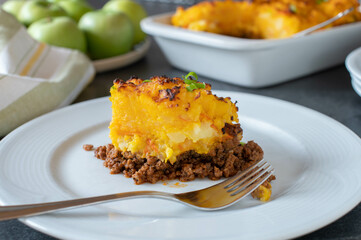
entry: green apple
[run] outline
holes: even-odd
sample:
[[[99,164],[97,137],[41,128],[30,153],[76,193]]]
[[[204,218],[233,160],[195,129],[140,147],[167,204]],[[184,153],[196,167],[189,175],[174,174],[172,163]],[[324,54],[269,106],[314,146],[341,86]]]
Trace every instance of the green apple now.
[[[86,53],[86,39],[84,34],[78,27],[77,23],[71,18],[67,16],[62,16],[60,17],[49,17],[41,19],[37,21],[30,25],[28,29],[28,33],[35,39],[41,42],[48,43],[46,44],[62,47],[76,49]]]
[[[18,20],[24,24],[24,25],[28,26],[32,23],[38,20],[46,17],[67,16],[66,12],[59,6],[57,4],[51,3],[45,0],[30,0],[32,1],[28,1],[23,5],[18,14]]]
[[[16,17],[18,17],[18,14],[20,10],[26,1],[22,0],[9,0],[2,4],[2,9],[7,12],[15,16]]]
[[[142,41],[143,41],[146,36],[146,35],[141,29],[140,25],[140,21],[148,15],[142,6],[136,2],[131,0],[112,0],[108,2],[103,6],[104,10],[121,12],[126,14],[131,20],[134,26],[135,32],[134,40],[133,43],[136,44]]]
[[[111,12],[103,10],[99,10],[90,12],[83,15],[78,24],[79,28],[85,33],[87,41],[89,55],[93,59],[98,59],[107,58],[126,53],[130,51],[133,45],[134,33],[132,22],[125,14],[117,12]]]
[[[46,0],[49,2],[56,3],[58,3],[65,0]],[[88,2],[85,0],[75,0],[77,1],[84,2]]]
[[[78,21],[79,21],[80,17],[86,13],[94,10],[87,2],[79,0],[61,0],[63,1],[59,1],[58,4],[60,6],[65,10],[67,14],[75,20]]]

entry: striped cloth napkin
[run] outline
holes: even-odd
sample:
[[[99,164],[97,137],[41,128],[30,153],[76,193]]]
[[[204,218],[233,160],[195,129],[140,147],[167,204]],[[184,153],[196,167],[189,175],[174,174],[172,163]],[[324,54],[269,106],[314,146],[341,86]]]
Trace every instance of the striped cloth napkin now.
[[[27,33],[26,29],[11,15],[5,12],[0,9],[0,136],[3,136],[22,124],[34,118],[52,110],[65,106],[71,103],[93,78],[95,74],[94,68],[90,60],[82,53],[73,50],[51,46],[33,40]]]

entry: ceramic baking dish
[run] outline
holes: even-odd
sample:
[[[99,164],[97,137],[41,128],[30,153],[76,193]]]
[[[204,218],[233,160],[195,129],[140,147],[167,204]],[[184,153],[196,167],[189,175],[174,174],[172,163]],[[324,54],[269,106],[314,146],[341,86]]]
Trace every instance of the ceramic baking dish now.
[[[173,13],[167,13],[148,17],[141,22],[141,26],[144,32],[153,36],[169,61],[175,67],[187,71],[193,71],[200,75],[221,81],[252,88],[269,86],[287,81],[344,63],[346,56],[354,49],[361,46],[361,23],[354,23],[332,28],[327,30],[316,32],[310,35],[298,38],[279,39],[275,40],[244,39],[205,32],[197,32],[172,26],[169,21]]]

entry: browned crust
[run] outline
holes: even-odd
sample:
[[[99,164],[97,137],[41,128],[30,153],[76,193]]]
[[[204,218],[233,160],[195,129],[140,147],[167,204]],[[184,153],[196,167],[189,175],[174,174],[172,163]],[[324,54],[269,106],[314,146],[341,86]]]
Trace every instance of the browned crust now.
[[[159,102],[165,99],[172,101],[176,99],[176,95],[179,93],[181,88],[185,88],[186,85],[183,79],[175,77],[176,78],[170,78],[166,76],[155,76],[146,81],[136,76],[131,76],[131,78],[126,81],[118,78],[113,81],[115,87],[119,90],[123,88],[130,87],[134,89],[134,91],[141,91],[145,84],[151,84],[163,86],[163,85],[170,84],[172,85],[172,87],[159,90],[158,96],[153,101]],[[217,100],[224,101],[226,99],[230,100],[230,98],[220,98],[216,96]],[[205,84],[206,89],[211,89],[211,85],[206,83]],[[195,97],[195,100],[200,97],[200,92],[198,92]],[[211,90],[205,90],[207,94],[211,94]]]
[[[176,95],[180,92],[180,86],[176,86],[170,89],[165,89],[159,90],[159,99],[156,101],[160,101],[164,99],[169,99],[170,101],[174,100]]]

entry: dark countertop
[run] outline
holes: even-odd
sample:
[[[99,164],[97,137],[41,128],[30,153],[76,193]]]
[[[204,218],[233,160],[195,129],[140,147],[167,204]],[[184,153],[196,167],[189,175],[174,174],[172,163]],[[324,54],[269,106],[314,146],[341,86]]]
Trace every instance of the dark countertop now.
[[[252,93],[281,99],[302,105],[320,112],[333,118],[348,127],[359,136],[361,136],[361,98],[354,91],[351,86],[350,77],[344,65],[339,66],[315,74],[271,87],[256,89],[250,89],[212,80],[200,76],[200,80],[211,84],[214,90],[227,90]],[[167,61],[155,42],[153,40],[151,48],[144,59],[130,66],[96,75],[95,79],[80,95],[75,102],[78,102],[109,95],[109,89],[112,84],[112,80],[118,77],[127,79],[133,74],[145,79],[150,76],[161,75],[166,75],[170,77],[185,75],[186,73],[172,67]],[[361,239],[361,203],[359,205],[343,217],[331,224],[319,230],[304,236],[298,239]],[[30,228],[17,220],[0,221],[0,239],[53,239],[53,238]],[[142,3],[146,8],[150,15],[174,10],[177,5],[169,3],[150,1]],[[89,0],[98,9],[104,4],[105,0]]]

